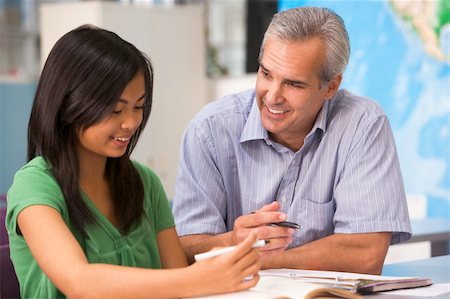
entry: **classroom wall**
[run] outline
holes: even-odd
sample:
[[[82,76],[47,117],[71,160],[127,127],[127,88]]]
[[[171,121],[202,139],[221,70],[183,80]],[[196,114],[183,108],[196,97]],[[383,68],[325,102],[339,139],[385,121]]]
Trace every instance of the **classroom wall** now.
[[[0,194],[6,193],[12,182],[14,174],[26,161],[27,135],[27,125],[37,83],[33,82],[0,82]]]

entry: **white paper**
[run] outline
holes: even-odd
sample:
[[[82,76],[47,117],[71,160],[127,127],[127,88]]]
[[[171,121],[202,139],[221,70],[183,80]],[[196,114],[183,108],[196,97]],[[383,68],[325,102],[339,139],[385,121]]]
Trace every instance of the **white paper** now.
[[[262,276],[280,276],[289,278],[296,277],[308,276],[312,277],[335,278],[346,278],[357,279],[380,280],[394,280],[412,278],[414,277],[404,277],[384,276],[363,274],[355,273],[343,272],[325,271],[307,270],[285,269],[270,269],[268,270],[262,270],[258,273]]]

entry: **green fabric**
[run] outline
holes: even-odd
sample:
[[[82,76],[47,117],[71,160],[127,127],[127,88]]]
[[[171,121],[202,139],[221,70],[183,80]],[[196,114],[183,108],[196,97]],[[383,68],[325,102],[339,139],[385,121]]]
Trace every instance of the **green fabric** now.
[[[51,172],[51,168],[42,157],[36,157],[16,173],[13,184],[7,194],[7,209],[6,224],[9,236],[11,256],[20,285],[20,289],[22,298],[61,298],[65,297],[46,276],[37,264],[22,236],[17,233],[17,215],[25,208],[32,205],[46,205],[52,207],[58,211],[82,247],[90,263],[102,263],[149,268],[161,268],[156,236],[162,230],[175,226],[169,203],[160,181],[156,174],[146,167],[136,162],[132,163],[138,171],[144,183],[145,196],[144,207],[146,215],[135,221],[128,235],[124,236],[104,217],[84,193],[83,198],[98,220],[98,224],[88,226],[87,231],[88,238],[82,238],[71,224],[65,202],[59,186]]]

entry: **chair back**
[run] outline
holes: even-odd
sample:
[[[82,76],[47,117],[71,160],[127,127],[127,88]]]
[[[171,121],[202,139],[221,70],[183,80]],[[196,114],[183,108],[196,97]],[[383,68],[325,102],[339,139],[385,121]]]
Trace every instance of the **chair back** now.
[[[8,237],[5,225],[6,209],[6,195],[4,194],[0,194],[0,246],[3,245],[9,244]]]
[[[0,288],[0,298],[4,299],[8,298],[9,299],[15,299],[20,298],[20,290],[18,280],[14,270],[13,265],[10,259],[10,255],[9,244],[0,246],[0,263],[1,267],[0,271],[1,273]]]
[[[8,237],[5,225],[6,209],[6,195],[0,195],[0,272],[1,276],[0,283],[0,298],[5,299],[13,299],[20,298],[20,292],[18,280],[12,263],[10,257],[10,253]]]

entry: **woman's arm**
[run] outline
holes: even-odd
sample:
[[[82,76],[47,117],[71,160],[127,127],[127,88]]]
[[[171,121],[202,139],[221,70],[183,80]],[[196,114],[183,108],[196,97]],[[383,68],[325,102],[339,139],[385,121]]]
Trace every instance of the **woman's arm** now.
[[[159,232],[157,236],[158,247],[161,261],[162,268],[167,269],[184,267],[189,266],[182,246],[180,242],[175,228],[170,228]]]
[[[255,285],[258,279],[257,272],[260,266],[258,252],[250,247],[257,238],[254,234],[241,243],[234,252],[179,269],[146,269],[104,264],[89,264],[83,251],[57,211],[51,207],[40,205],[34,205],[26,208],[18,214],[18,225],[34,257],[41,268],[55,285],[60,290],[68,297],[73,298],[167,298],[193,296],[242,290],[246,289]],[[171,255],[164,253],[162,259],[163,265],[169,267],[181,265],[180,258],[174,263],[168,261]],[[256,275],[253,280],[243,281],[245,277],[252,274]],[[173,235],[169,232],[163,232],[162,239],[166,233],[170,235],[168,240],[172,239]],[[173,241],[163,241],[164,245]]]

